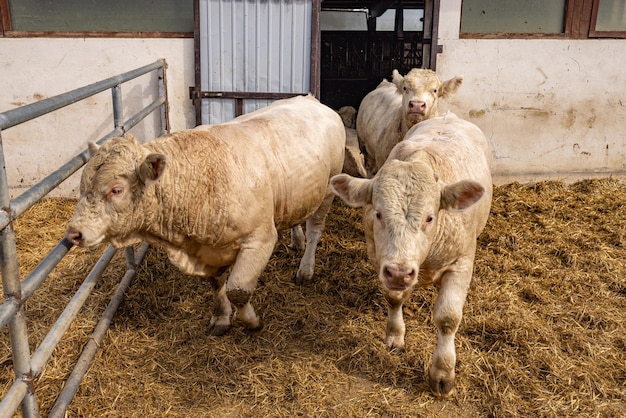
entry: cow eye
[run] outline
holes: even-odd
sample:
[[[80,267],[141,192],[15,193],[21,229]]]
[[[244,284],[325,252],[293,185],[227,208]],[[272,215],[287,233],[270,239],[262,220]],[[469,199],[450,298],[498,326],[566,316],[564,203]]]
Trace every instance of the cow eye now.
[[[117,196],[121,196],[124,192],[124,188],[121,186],[115,186],[110,189],[109,194],[110,197]]]
[[[437,94],[438,90],[439,89],[434,88],[436,89],[433,89],[433,93],[436,94]]]
[[[429,224],[433,222],[434,218],[433,215],[428,215],[426,218],[425,222]]]
[[[380,220],[382,217],[381,213],[378,211],[376,211],[374,212],[376,219]]]

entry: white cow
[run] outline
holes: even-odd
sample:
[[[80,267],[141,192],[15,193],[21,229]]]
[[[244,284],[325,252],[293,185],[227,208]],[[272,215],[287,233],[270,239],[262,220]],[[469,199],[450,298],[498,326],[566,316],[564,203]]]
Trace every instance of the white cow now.
[[[344,106],[336,110],[341,117],[346,128],[356,128],[356,122],[357,110],[352,106]]]
[[[492,183],[490,171],[491,156],[487,140],[478,127],[451,114],[446,114],[420,123],[409,130],[404,140],[394,147],[385,163],[373,179],[359,179],[343,174],[331,178],[332,189],[350,206],[364,208],[364,227],[369,259],[378,271],[384,294],[389,306],[385,343],[389,349],[404,347],[405,326],[402,315],[402,307],[414,288],[432,285],[439,287],[439,293],[434,306],[434,320],[438,333],[437,344],[429,371],[429,381],[432,391],[438,395],[449,396],[454,389],[456,356],[454,340],[462,315],[462,310],[471,281],[477,238],[486,224],[490,209],[492,194]]]
[[[342,171],[345,143],[345,128],[337,113],[310,96],[300,96],[275,102],[267,107],[234,119],[230,122],[177,132],[141,145],[132,137],[111,139],[100,147],[90,144],[91,158],[84,168],[80,187],[81,193],[75,213],[67,227],[67,238],[74,244],[90,248],[104,241],[121,248],[144,240],[163,247],[172,263],[184,273],[209,277],[215,288],[214,309],[209,331],[213,336],[226,332],[231,326],[232,302],[237,309],[236,318],[248,328],[257,330],[262,323],[249,302],[258,279],[273,252],[280,230],[295,227],[305,221],[307,245],[296,276],[296,282],[302,284],[311,280],[314,272],[315,252],[334,196],[329,187],[329,179]],[[226,280],[222,274],[231,265],[232,269]]]
[[[397,70],[393,70],[392,83],[384,79],[377,88],[366,95],[359,106],[356,122],[357,134],[364,150],[368,172],[373,175],[385,161],[392,148],[403,139],[409,128],[422,121],[439,115],[438,99],[451,97],[457,92],[461,85],[463,80],[462,76],[458,76],[444,82],[440,81],[436,73],[428,69],[413,69],[403,77]]]

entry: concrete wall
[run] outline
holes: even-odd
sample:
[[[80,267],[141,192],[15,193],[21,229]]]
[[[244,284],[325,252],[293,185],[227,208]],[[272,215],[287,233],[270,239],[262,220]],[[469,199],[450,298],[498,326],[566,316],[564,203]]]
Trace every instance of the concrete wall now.
[[[194,108],[188,96],[188,87],[194,85],[194,68],[193,39],[116,39],[0,38],[0,113],[9,110],[69,91],[142,66],[163,58],[167,61],[167,86],[170,105],[170,119],[172,131],[196,126]],[[65,162],[86,148],[87,141],[96,141],[113,129],[111,91],[105,92],[47,115],[1,132],[12,199],[17,196]],[[125,120],[155,98],[157,75],[151,74],[122,85]],[[142,141],[153,139],[158,132],[157,113],[129,131]],[[55,192],[56,196],[77,197],[79,176],[75,174]]]
[[[493,149],[494,162],[493,171],[497,181],[533,181],[551,179],[575,180],[600,176],[623,176],[626,172],[626,70],[626,39],[590,39],[580,40],[558,39],[526,39],[508,40],[486,39],[459,39],[461,0],[442,2],[439,43],[443,45],[443,53],[438,56],[437,71],[443,79],[461,74],[465,76],[464,84],[453,101],[442,106],[478,125],[490,139]]]

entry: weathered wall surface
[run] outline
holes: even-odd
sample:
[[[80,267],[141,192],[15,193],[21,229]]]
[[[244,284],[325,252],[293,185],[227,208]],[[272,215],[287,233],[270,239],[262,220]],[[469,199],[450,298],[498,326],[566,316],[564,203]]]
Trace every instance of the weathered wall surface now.
[[[444,80],[458,74],[464,75],[466,81],[455,97],[441,106],[475,123],[485,132],[493,146],[495,182],[534,181],[552,178],[570,180],[599,176],[626,175],[626,71],[626,40],[601,39],[597,40],[540,39],[494,40],[459,39],[461,0],[442,1],[438,41],[445,50],[438,58],[438,72]],[[167,76],[172,131],[195,126],[194,108],[188,97],[188,88],[194,84],[193,39],[118,39],[0,38],[0,112],[8,110],[74,89],[164,58],[168,64]],[[12,196],[16,196],[86,147],[88,141],[97,140],[112,129],[111,93],[103,92],[95,97],[3,132],[2,137]],[[157,80],[145,76],[123,86],[125,114],[129,115],[152,100]],[[143,142],[154,138],[158,126],[154,118],[150,118],[130,131]],[[74,175],[55,194],[72,197],[77,195],[78,176]]]
[[[442,10],[439,41],[444,49],[438,58],[437,70],[444,79],[461,73],[465,77],[464,84],[452,101],[446,104],[446,108],[475,123],[485,132],[492,144],[494,160],[493,172],[500,182],[513,180],[528,181],[550,179],[573,180],[590,177],[626,174],[626,71],[626,40],[616,39],[578,40],[556,39],[520,39],[516,40],[476,39],[458,39],[460,2],[441,2],[448,9]]]
[[[9,110],[69,91],[142,66],[163,58],[167,61],[167,85],[170,104],[170,118],[172,131],[195,126],[195,116],[188,90],[194,83],[193,39],[116,39],[0,38],[0,113]],[[2,131],[2,139],[12,198],[17,196],[65,162],[86,148],[87,142],[97,140],[113,129],[111,91],[105,92],[42,117]],[[154,99],[157,87],[156,74],[149,74],[122,85],[123,103],[125,120]],[[130,131],[141,140],[146,141],[155,137],[159,127],[156,112]],[[54,193],[59,196],[76,197],[79,177],[75,174]]]

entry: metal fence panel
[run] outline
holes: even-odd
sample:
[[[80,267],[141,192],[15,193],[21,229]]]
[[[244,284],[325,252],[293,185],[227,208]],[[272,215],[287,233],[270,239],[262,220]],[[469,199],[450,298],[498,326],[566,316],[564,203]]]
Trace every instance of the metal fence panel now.
[[[0,418],[13,416],[20,405],[23,417],[39,417],[39,411],[34,382],[40,374],[57,344],[86,301],[97,281],[115,253],[113,248],[109,247],[91,271],[64,311],[31,356],[28,340],[28,330],[23,305],[72,247],[70,242],[63,238],[22,282],[20,278],[13,221],[84,165],[90,159],[86,150],[70,160],[12,201],[10,197],[2,139],[2,130],[7,129],[89,97],[108,89],[112,90],[114,130],[97,141],[102,143],[114,136],[122,135],[151,113],[158,111],[162,134],[170,130],[167,118],[167,93],[165,72],[166,64],[164,60],[159,60],[154,63],[78,89],[0,114],[0,267],[5,300],[0,306],[0,329],[8,325],[15,379],[13,384],[0,403]],[[144,243],[136,256],[132,247],[126,248],[127,270],[101,320],[96,327],[69,379],[53,411],[54,416],[63,416],[99,345],[122,298],[125,290],[136,273],[136,266],[143,258],[148,246]],[[124,121],[121,84],[153,71],[158,75],[158,98]]]

